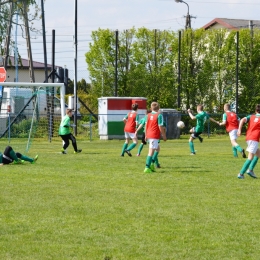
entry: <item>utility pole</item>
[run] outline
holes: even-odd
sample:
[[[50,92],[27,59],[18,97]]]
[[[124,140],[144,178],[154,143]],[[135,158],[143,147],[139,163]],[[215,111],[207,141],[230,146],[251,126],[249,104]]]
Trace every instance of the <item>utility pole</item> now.
[[[191,18],[197,18],[195,17],[190,15],[189,12],[189,7],[188,3],[184,2],[186,1],[180,0],[175,0],[175,2],[179,3],[183,3],[187,5],[188,11],[187,9],[186,21],[185,28],[186,30],[191,28]]]
[[[117,97],[118,87],[118,30],[116,30],[115,33],[116,38],[115,39],[115,45],[116,43],[115,50],[115,97]]]
[[[3,64],[5,68],[6,69],[7,69],[9,53],[10,38],[12,26],[12,20],[13,16],[14,4],[13,2],[10,2],[10,12],[9,21],[8,25],[6,38],[5,42],[4,53],[4,59]]]
[[[77,43],[78,45],[77,38],[77,0],[75,0],[75,25],[74,46],[75,55],[74,60],[74,126],[74,134],[76,137],[77,133]]]

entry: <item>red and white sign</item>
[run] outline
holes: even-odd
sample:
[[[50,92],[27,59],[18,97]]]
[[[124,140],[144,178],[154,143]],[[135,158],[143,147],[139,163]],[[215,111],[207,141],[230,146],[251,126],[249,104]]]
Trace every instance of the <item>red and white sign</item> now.
[[[6,71],[4,67],[0,67],[0,82],[5,82],[6,78]]]

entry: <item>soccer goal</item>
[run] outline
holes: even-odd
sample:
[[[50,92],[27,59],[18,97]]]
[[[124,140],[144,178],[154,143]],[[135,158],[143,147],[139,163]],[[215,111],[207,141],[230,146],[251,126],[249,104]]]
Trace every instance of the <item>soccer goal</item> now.
[[[39,83],[5,82],[0,84],[0,133],[0,139],[5,140],[7,145],[9,143],[13,146],[17,143],[26,143],[23,148],[19,147],[20,151],[28,152],[34,138],[42,138],[50,141],[51,142],[53,138],[58,137],[58,129],[62,118],[65,114],[65,87],[63,83]]]

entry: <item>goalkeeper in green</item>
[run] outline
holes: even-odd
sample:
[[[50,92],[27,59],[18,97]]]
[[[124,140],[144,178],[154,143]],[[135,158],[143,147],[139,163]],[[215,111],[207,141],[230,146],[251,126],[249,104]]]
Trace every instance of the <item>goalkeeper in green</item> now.
[[[8,164],[23,164],[25,160],[26,161],[31,162],[29,163],[33,164],[37,161],[38,157],[38,155],[37,155],[33,158],[31,158],[22,154],[18,152],[15,152],[11,146],[7,146],[5,149],[4,154],[0,153],[0,166]]]
[[[59,134],[61,137],[63,141],[63,146],[61,150],[62,154],[66,154],[66,150],[70,143],[69,144],[69,140],[71,140],[74,150],[74,154],[80,153],[82,151],[81,149],[77,149],[77,144],[76,139],[72,134],[70,131],[70,127],[72,126],[70,123],[70,119],[72,116],[73,110],[71,109],[66,109],[66,114],[62,120],[59,129]]]

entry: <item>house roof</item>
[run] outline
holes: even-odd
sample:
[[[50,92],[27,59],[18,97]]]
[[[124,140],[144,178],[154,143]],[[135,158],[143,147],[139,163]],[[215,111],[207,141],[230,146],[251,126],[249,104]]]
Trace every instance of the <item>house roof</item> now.
[[[220,18],[216,18],[214,19],[202,27],[203,28],[207,30],[214,26],[218,24],[222,27],[227,29],[234,30],[238,30],[244,28],[249,28],[249,22],[252,21],[252,24],[254,28],[256,27],[260,28],[260,20],[250,20],[238,19]]]
[[[21,58],[21,59],[18,60],[18,65],[21,70],[21,68],[28,69],[29,67],[29,60]],[[33,68],[37,70],[38,69],[43,69],[45,68],[45,64],[41,62],[39,62],[33,61]],[[15,63],[14,56],[9,56],[8,59],[8,63],[7,68],[9,68],[15,66]],[[50,69],[52,69],[52,65],[48,64],[47,63],[47,68]],[[61,66],[55,66],[55,68],[59,67]]]

